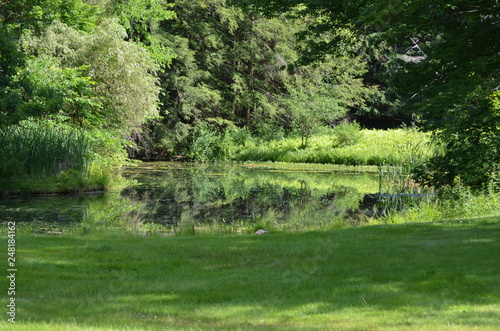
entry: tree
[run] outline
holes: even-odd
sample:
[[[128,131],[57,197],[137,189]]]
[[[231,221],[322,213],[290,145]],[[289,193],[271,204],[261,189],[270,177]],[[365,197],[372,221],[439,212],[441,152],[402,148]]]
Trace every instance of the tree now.
[[[265,20],[261,15],[252,12],[250,8],[242,8],[228,4],[227,0],[210,0],[182,1],[178,0],[174,8],[177,17],[176,21],[166,22],[162,27],[169,47],[175,50],[175,57],[171,66],[161,76],[163,88],[165,92],[162,102],[164,111],[164,119],[152,128],[151,134],[158,140],[172,141],[171,152],[186,153],[188,137],[198,123],[216,118],[221,118],[232,122],[239,127],[248,127],[258,134],[271,133],[277,128],[264,125],[275,121],[278,108],[276,95],[285,89],[280,75],[282,68],[291,58],[289,48],[293,34],[286,31],[286,25],[278,20]]]
[[[339,26],[350,26],[363,38],[374,36],[379,40],[395,45],[392,52],[387,54],[391,59],[385,63],[389,65],[391,76],[386,78],[388,86],[397,91],[405,109],[420,117],[423,129],[434,132],[434,138],[445,146],[442,154],[432,159],[425,168],[419,170],[420,179],[423,183],[439,186],[450,184],[459,176],[466,185],[481,186],[492,175],[499,172],[499,142],[497,92],[500,87],[500,45],[497,40],[500,30],[500,4],[496,0],[473,1],[461,0],[437,3],[429,0],[399,1],[328,1],[324,0],[288,1],[276,0],[255,2],[267,13],[281,12],[300,3],[305,3],[304,11],[325,17],[324,21],[315,28],[321,32],[335,29]],[[330,42],[315,42],[311,47],[315,53],[322,55],[332,52],[340,40],[334,40]],[[415,50],[416,45],[424,52],[418,57],[405,54],[408,50]]]
[[[112,0],[110,6],[108,15],[118,17],[120,23],[127,31],[127,40],[138,43],[147,49],[151,57],[161,66],[168,67],[171,63],[173,56],[174,58],[173,50],[167,47],[167,42],[162,31],[161,26],[166,22],[175,19],[175,12],[171,10],[175,5],[165,0]]]
[[[322,126],[330,126],[337,120],[347,116],[350,109],[363,107],[369,97],[376,89],[365,86],[360,76],[366,71],[366,66],[360,57],[335,57],[327,56],[323,62],[297,67],[292,74],[288,74],[287,93],[281,97],[281,104],[287,111],[302,140],[302,149],[307,146],[308,138]]]
[[[238,127],[247,129],[259,138],[274,139],[289,133],[300,116],[304,123],[316,117],[309,106],[299,111],[298,100],[310,99],[317,107],[318,113],[322,113],[320,123],[327,126],[330,118],[344,114],[346,110],[365,106],[374,89],[366,86],[360,77],[366,70],[366,66],[347,44],[334,56],[323,57],[307,66],[298,62],[300,53],[306,51],[307,44],[296,39],[298,32],[315,23],[318,18],[311,16],[305,18],[291,11],[272,18],[264,17],[250,1],[206,0],[187,1],[177,0],[173,9],[178,19],[164,22],[161,34],[169,48],[174,50],[175,56],[170,67],[160,75],[164,93],[161,99],[162,107],[162,119],[150,127],[150,134],[156,147],[163,146],[162,156],[169,153],[189,154],[191,132],[202,122],[218,119],[229,121]],[[346,28],[310,38],[329,40],[341,35],[346,39],[354,37]]]
[[[412,8],[416,21],[412,32],[414,37],[422,41],[421,48],[425,50],[425,58],[417,62],[407,62],[401,64],[400,88],[405,89],[406,93],[400,90],[400,94],[405,97],[406,107],[421,117],[423,129],[433,131],[435,140],[443,144],[443,152],[418,171],[420,181],[426,184],[441,186],[453,183],[459,176],[464,184],[475,187],[480,187],[499,171],[500,159],[500,133],[498,109],[495,101],[498,97],[497,91],[500,87],[500,47],[495,36],[500,35],[500,5],[495,1],[457,1],[452,4],[431,5],[425,1],[417,1]],[[398,21],[399,25],[395,25],[392,30],[402,35],[402,22]],[[407,17],[407,13],[399,18]]]
[[[125,134],[138,130],[144,121],[158,115],[157,107],[159,90],[155,73],[158,68],[156,64],[148,55],[145,49],[134,43],[125,41],[126,35],[124,28],[111,18],[103,21],[99,27],[92,33],[87,33],[76,30],[60,22],[55,22],[47,28],[40,37],[27,39],[25,45],[34,54],[43,55],[50,58],[62,68],[85,68],[85,74],[90,78],[89,82],[92,86],[92,90],[100,104],[95,103],[96,108],[91,112],[80,112],[80,117],[84,114],[89,115],[84,119],[94,126],[105,129],[111,129]],[[67,111],[67,107],[60,110]],[[81,117],[78,121],[83,122]]]
[[[16,108],[17,99],[12,95],[10,91],[18,71],[20,67],[24,66],[25,62],[24,57],[17,44],[17,39],[11,28],[0,22],[0,125],[12,122],[8,115]]]
[[[106,180],[111,178],[107,175],[124,164],[126,155],[124,138],[139,131],[146,120],[157,117],[160,91],[157,76],[158,70],[169,65],[172,55],[157,32],[163,21],[174,17],[166,0],[134,0],[130,1],[112,0],[40,0],[26,1],[12,0],[0,3],[0,123],[2,134],[6,138],[9,134],[26,133],[25,137],[45,135],[44,130],[58,131],[65,142],[78,144],[77,136],[68,136],[63,133],[75,131],[85,138],[85,146],[90,146],[84,157],[87,169],[72,167],[68,178],[86,178],[91,170],[99,178]],[[25,155],[34,155],[35,145],[26,145],[19,139],[11,139],[11,152],[21,148],[25,153],[20,153],[3,165],[6,170],[9,164],[30,164],[32,160]],[[42,147],[47,149],[46,158],[49,164],[59,165],[57,175],[61,174],[70,160],[57,159],[51,160],[60,148],[50,142]]]
[[[61,68],[55,60],[47,56],[40,56],[27,59],[26,63],[13,78],[2,101],[11,105],[2,109],[3,123],[12,125],[29,118],[42,118],[59,122],[67,122],[81,127],[88,126],[96,116],[98,110],[102,107],[102,103],[92,89],[94,83],[91,78],[87,76],[85,67],[75,68]]]
[[[29,31],[32,33],[38,34],[55,20],[63,22],[68,25],[80,30],[89,32],[96,26],[101,7],[97,5],[93,5],[84,0],[32,0],[28,1],[22,0],[1,1],[0,10],[0,21],[14,28],[19,36],[24,31]]]

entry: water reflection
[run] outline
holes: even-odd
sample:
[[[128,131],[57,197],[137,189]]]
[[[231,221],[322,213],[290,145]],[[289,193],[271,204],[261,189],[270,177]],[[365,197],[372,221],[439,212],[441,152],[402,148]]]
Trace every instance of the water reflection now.
[[[251,231],[258,228],[269,228],[281,230],[296,230],[343,226],[347,223],[356,223],[362,221],[360,205],[364,200],[367,193],[376,193],[378,188],[378,177],[367,173],[348,173],[304,166],[288,165],[275,166],[263,165],[197,165],[169,163],[141,164],[127,175],[139,184],[123,191],[122,195],[145,203],[144,215],[148,222],[167,225],[178,231],[190,232],[199,229],[226,229],[230,227]]]
[[[13,220],[28,223],[39,231],[57,231],[68,226],[81,230],[120,227],[138,231],[160,230],[166,233],[188,233],[208,231],[237,232],[252,232],[259,228],[290,231],[339,227],[362,223],[373,204],[373,196],[379,189],[378,176],[369,173],[337,171],[330,167],[289,165],[238,165],[216,164],[200,165],[181,163],[142,163],[135,167],[126,169],[124,176],[136,183],[118,192],[59,197],[49,197],[18,200],[0,200],[0,216],[3,221]]]

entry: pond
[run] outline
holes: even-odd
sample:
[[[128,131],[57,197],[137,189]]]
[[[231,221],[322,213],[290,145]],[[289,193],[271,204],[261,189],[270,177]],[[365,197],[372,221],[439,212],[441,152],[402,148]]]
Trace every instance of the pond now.
[[[156,162],[152,163],[140,163],[136,166],[125,169],[122,175],[130,181],[130,185],[122,190],[111,192],[95,192],[86,194],[7,199],[0,200],[0,220],[5,221],[13,220],[34,231],[45,233],[58,233],[76,229],[83,232],[115,228],[123,228],[140,233],[159,233],[165,235],[181,234],[242,232],[251,233],[259,229],[275,231],[296,231],[335,228],[363,224],[376,210],[378,201],[377,194],[381,192],[380,176],[375,172],[348,170],[344,168],[322,165],[262,164],[197,164],[173,162]]]

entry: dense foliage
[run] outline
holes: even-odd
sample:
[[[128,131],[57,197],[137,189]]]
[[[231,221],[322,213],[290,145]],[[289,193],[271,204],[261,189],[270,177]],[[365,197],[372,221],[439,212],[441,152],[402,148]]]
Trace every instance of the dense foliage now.
[[[365,44],[364,49],[369,62],[374,65],[371,78],[379,78],[386,89],[385,97],[396,97],[395,104],[402,104],[402,110],[415,116],[419,119],[423,129],[433,132],[435,139],[443,144],[443,153],[435,157],[417,171],[419,180],[426,184],[441,186],[452,183],[459,178],[468,185],[478,187],[498,174],[500,161],[500,134],[498,106],[498,90],[500,86],[500,44],[496,41],[500,31],[500,5],[496,0],[478,1],[468,1],[464,0],[436,2],[427,0],[400,1],[382,1],[376,2],[364,0],[354,1],[289,1],[257,1],[263,12],[276,15],[300,3],[305,4],[303,11],[311,15],[315,13],[327,18],[314,27],[316,31],[329,31],[343,25],[351,27]],[[332,40],[332,42],[314,42],[310,47],[316,57],[331,53],[342,40]]]
[[[307,140],[318,126],[330,124],[332,120],[344,117],[351,108],[363,106],[371,94],[375,93],[374,89],[365,85],[360,78],[367,70],[361,57],[349,51],[351,46],[346,44],[345,54],[338,56],[330,56],[307,65],[297,66],[302,44],[298,42],[296,37],[299,32],[317,20],[316,16],[293,17],[294,8],[289,13],[270,18],[265,17],[252,6],[243,1],[209,0],[187,1],[177,0],[174,9],[177,19],[163,23],[163,36],[175,55],[171,65],[161,76],[162,98],[162,119],[152,122],[147,133],[149,142],[154,144],[151,157],[165,158],[172,155],[183,154],[199,160],[213,159],[212,148],[207,149],[207,155],[200,155],[199,141],[203,141],[207,144],[212,140],[228,142],[227,132],[231,136],[251,135],[260,139],[278,139],[288,134],[296,132],[304,137],[304,148]],[[323,38],[334,38],[336,34],[348,34],[344,29],[330,33]],[[226,159],[228,155],[217,153],[216,159]],[[236,144],[242,139],[233,139]]]
[[[431,132],[443,151],[416,170],[418,180],[425,184],[443,186],[458,181],[477,188],[497,176],[500,162],[499,92],[500,47],[496,39],[500,31],[500,6],[496,0],[436,2],[426,0],[373,2],[365,0],[317,1],[169,0],[43,0],[29,1],[14,0],[0,3],[0,131],[27,130],[29,121],[82,130],[94,143],[88,162],[119,166],[124,162],[124,144],[131,156],[154,159],[188,158],[201,161],[232,159],[235,152],[249,141],[268,141],[299,136],[301,149],[308,149],[310,138],[322,127],[331,127],[355,118],[366,126],[389,127],[412,120],[423,129]]]
[[[146,120],[158,116],[159,92],[157,71],[172,58],[168,51],[158,57],[158,44],[152,31],[147,31],[149,37],[136,41],[131,39],[134,35],[127,32],[127,19],[131,20],[150,7],[149,1],[129,1],[126,6],[117,1],[90,2],[79,0],[68,1],[50,0],[28,2],[22,1],[1,2],[0,25],[2,44],[0,51],[0,128],[2,136],[12,143],[3,147],[1,173],[3,186],[13,189],[18,187],[20,181],[29,181],[31,177],[46,177],[56,182],[65,177],[72,177],[68,186],[82,186],[74,183],[83,177],[88,183],[97,181],[88,176],[99,176],[118,168],[125,162],[123,139],[139,131]],[[67,146],[81,146],[81,137],[85,137],[85,150],[92,151],[84,154],[80,162],[73,162],[61,149],[57,142],[60,137]],[[46,171],[46,166],[39,166],[35,172],[29,170],[36,161],[31,157],[41,152],[48,163],[65,165]],[[168,8],[168,4],[159,2],[155,8],[158,19],[170,19],[175,16]],[[32,137],[45,136],[49,130],[55,131],[46,142],[42,139],[40,145],[22,143]],[[8,172],[9,164],[14,163],[22,165],[15,173]],[[57,132],[71,132],[77,130],[79,135],[60,134]],[[44,148],[54,151],[45,153]]]

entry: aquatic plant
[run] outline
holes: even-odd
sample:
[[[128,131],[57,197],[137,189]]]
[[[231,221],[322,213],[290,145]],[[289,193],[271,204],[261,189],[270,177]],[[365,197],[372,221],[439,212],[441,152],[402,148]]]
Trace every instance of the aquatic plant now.
[[[103,188],[109,184],[113,175],[112,168],[122,160],[112,161],[117,154],[116,150],[108,153],[102,148],[104,138],[100,136],[91,136],[90,132],[61,124],[55,124],[48,122],[43,123],[35,121],[23,121],[16,125],[0,128],[0,144],[2,151],[0,155],[0,191],[7,192],[50,192],[89,188]]]
[[[83,131],[64,126],[44,125],[27,121],[20,124],[0,130],[0,144],[2,148],[2,153],[0,157],[0,173],[2,177],[13,178],[28,176],[36,176],[40,177],[51,176],[56,176],[70,169],[76,171],[85,172],[89,169],[92,153],[89,140]]]

